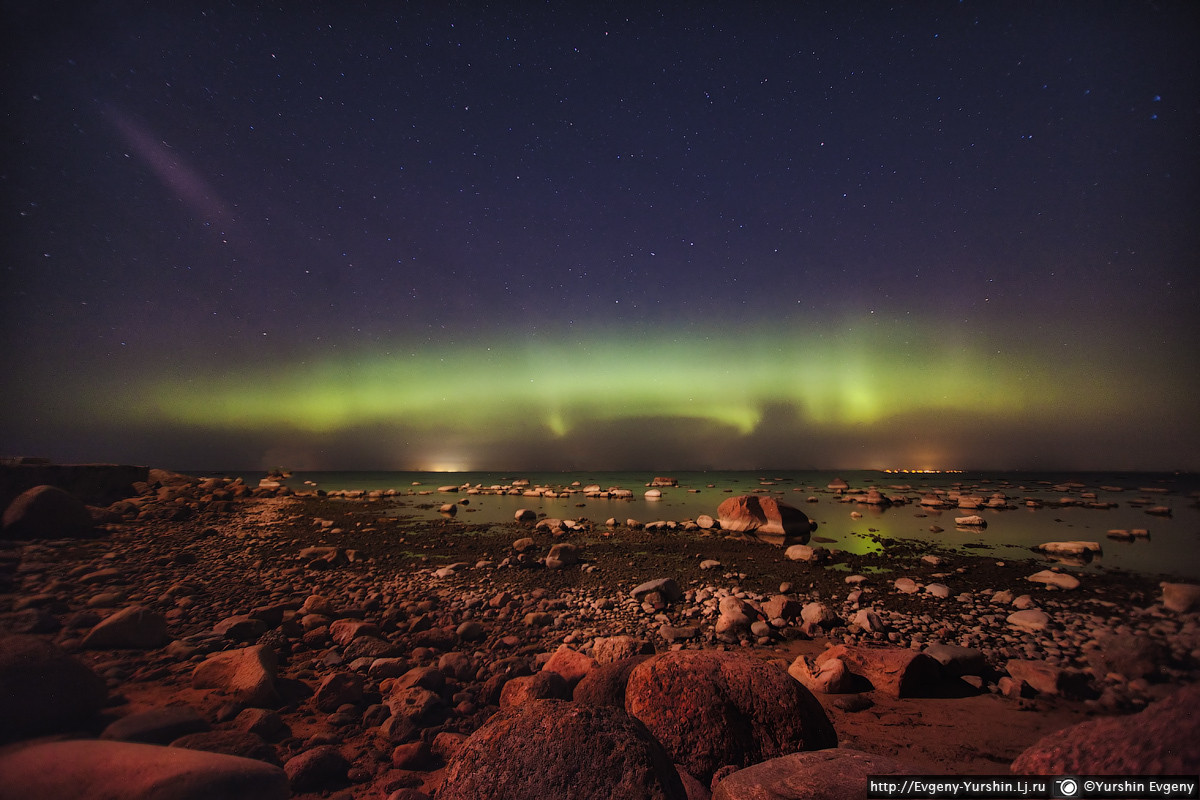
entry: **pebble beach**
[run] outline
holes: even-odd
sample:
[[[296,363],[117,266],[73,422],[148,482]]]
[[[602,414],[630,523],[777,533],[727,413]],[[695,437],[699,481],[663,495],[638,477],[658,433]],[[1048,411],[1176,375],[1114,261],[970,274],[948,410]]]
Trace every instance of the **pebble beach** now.
[[[437,513],[413,518],[410,498],[382,491],[317,491],[152,470],[124,499],[86,510],[91,524],[23,523],[9,509],[0,546],[0,625],[7,637],[0,665],[4,773],[20,777],[0,794],[47,788],[87,798],[90,782],[131,781],[125,797],[146,796],[145,775],[189,776],[185,796],[203,796],[216,781],[235,788],[226,796],[377,798],[559,796],[581,769],[596,777],[589,797],[749,797],[747,786],[836,783],[883,772],[1074,772],[1098,775],[1119,768],[1196,772],[1195,745],[1173,747],[1199,723],[1162,718],[1195,706],[1200,672],[1200,588],[1188,581],[1124,571],[1080,574],[1027,549],[1004,559],[866,532],[874,546],[855,553],[821,541],[804,512],[848,498],[834,486],[815,499],[721,495],[707,514],[660,520],[557,518],[528,508],[505,523],[472,521],[466,488],[445,486],[427,502]],[[1109,719],[1150,732],[1115,752],[1095,745]],[[1088,541],[1046,547],[1066,561],[1088,558]],[[886,490],[853,498],[854,503],[899,501]],[[696,715],[714,720],[701,731],[679,723]],[[61,760],[86,765],[56,773],[43,767]],[[755,731],[750,745],[724,728]],[[615,741],[629,759],[605,759]]]

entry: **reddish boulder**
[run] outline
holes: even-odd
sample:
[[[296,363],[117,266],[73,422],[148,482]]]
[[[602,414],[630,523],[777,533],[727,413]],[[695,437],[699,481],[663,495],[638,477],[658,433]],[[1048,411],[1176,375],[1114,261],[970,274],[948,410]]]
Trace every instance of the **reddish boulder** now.
[[[820,704],[806,688],[776,666],[740,655],[709,651],[679,651],[652,657],[632,670],[626,689],[626,710],[643,722],[674,759],[702,782],[710,782],[715,771],[728,765],[740,768],[798,751],[836,747],[837,734]]]
[[[883,647],[856,647],[837,645],[818,655],[814,662],[819,666],[829,659],[840,659],[851,672],[866,678],[876,690],[896,698],[919,696],[942,681],[941,665],[930,656],[905,648]]]
[[[572,649],[563,643],[541,669],[545,672],[554,672],[560,675],[566,683],[569,690],[573,690],[583,677],[596,666],[596,662],[590,657]]]
[[[763,604],[763,614],[768,620],[780,618],[790,621],[801,617],[804,606],[798,601],[783,595],[775,595]]]
[[[281,767],[276,751],[258,735],[241,731],[205,731],[179,737],[169,744],[174,747],[252,759]]]
[[[1154,675],[1168,659],[1168,651],[1163,645],[1147,636],[1137,636],[1113,634],[1101,636],[1098,640],[1098,649],[1088,652],[1088,661],[1098,675],[1102,676],[1108,673],[1118,673],[1131,680]]]
[[[769,497],[753,495],[744,495],[727,499],[718,506],[719,526],[728,531],[796,537],[807,539],[812,530],[812,523],[803,511]]]
[[[631,670],[651,656],[636,656],[609,663],[602,664],[590,670],[574,688],[573,699],[577,702],[593,705],[604,705],[624,709],[626,688]]]
[[[1200,684],[1192,684],[1130,716],[1108,717],[1077,724],[1044,737],[1022,753],[1010,766],[1014,774],[1134,775],[1196,775],[1200,770]]]
[[[769,760],[732,773],[717,784],[712,795],[712,800],[836,800],[864,796],[868,775],[916,775],[926,773],[919,766],[887,756],[872,754],[848,748],[833,748],[819,751],[797,753]]]
[[[104,705],[107,695],[105,683],[86,666],[54,645],[33,635],[0,636],[0,742],[52,733],[69,731],[89,721]]]
[[[534,675],[514,678],[504,683],[499,700],[499,705],[502,709],[526,704],[534,700],[551,699],[571,699],[571,692],[562,676],[557,673],[544,671]]]
[[[686,800],[685,790],[667,753],[641,723],[620,710],[545,699],[500,711],[463,743],[445,771],[445,779],[437,793],[438,800],[477,800],[481,798],[504,798],[508,800],[537,800],[548,797],[570,797],[576,800]]]
[[[277,657],[274,651],[265,645],[256,645],[251,647],[217,653],[198,665],[192,674],[192,686],[199,689],[210,688],[219,689],[247,705],[262,707],[276,707],[282,702],[274,685],[277,669]]]
[[[598,665],[608,664],[638,655],[654,655],[654,647],[646,641],[627,635],[609,637],[599,637],[593,640],[592,657]]]
[[[283,768],[293,789],[298,792],[312,792],[341,784],[345,781],[351,765],[335,746],[328,745],[320,745],[305,751],[291,758],[285,763]]]
[[[393,717],[398,720],[405,719],[417,724],[427,723],[434,719],[445,707],[445,703],[439,695],[429,690],[416,686],[396,690],[387,698],[386,703]]]
[[[164,745],[186,735],[209,731],[212,727],[193,707],[184,705],[155,708],[125,716],[109,724],[100,735],[101,739]]]
[[[347,704],[359,704],[363,700],[365,683],[363,677],[355,673],[345,672],[328,674],[321,682],[314,696],[314,703],[318,710],[328,713],[334,712],[341,706]]]
[[[82,537],[90,535],[93,530],[93,519],[83,502],[67,492],[55,486],[41,485],[27,490],[15,498],[3,513],[3,526],[2,537],[10,539],[49,539]]]
[[[349,645],[354,639],[364,636],[378,637],[380,633],[378,626],[372,623],[351,619],[339,619],[332,622],[329,626],[330,636],[336,644],[344,646]]]
[[[0,772],[4,777],[0,798],[70,798],[74,800],[161,800],[166,797],[175,800],[283,800],[291,795],[284,770],[260,761],[182,748],[99,740],[47,741],[0,750]]]
[[[101,621],[86,634],[82,641],[82,648],[97,650],[126,649],[153,649],[161,646],[169,640],[167,620],[164,616],[148,608],[138,605],[134,605],[122,609]]]

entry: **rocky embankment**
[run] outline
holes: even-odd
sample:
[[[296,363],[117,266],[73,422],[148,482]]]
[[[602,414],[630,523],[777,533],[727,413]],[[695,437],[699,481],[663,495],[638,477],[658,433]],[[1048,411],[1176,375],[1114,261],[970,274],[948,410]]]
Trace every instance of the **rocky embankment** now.
[[[580,797],[751,797],[773,785],[790,797],[854,796],[866,774],[930,771],[894,754],[838,747],[838,720],[903,697],[975,697],[1031,710],[1067,704],[1098,717],[1029,747],[1011,767],[1025,772],[1197,772],[1195,682],[1200,676],[1200,589],[1129,575],[1090,576],[1076,585],[1042,563],[971,558],[885,540],[880,554],[857,556],[806,545],[784,551],[753,540],[754,527],[800,527],[801,512],[748,501],[724,507],[717,518],[650,528],[537,518],[501,527],[407,520],[391,515],[388,497],[296,497],[287,490],[152,471],[131,498],[89,510],[64,493],[38,489],[6,511],[0,566],[0,717],[2,798],[40,795],[148,797],[170,785],[172,796],[406,798],[563,796],[568,786]]]

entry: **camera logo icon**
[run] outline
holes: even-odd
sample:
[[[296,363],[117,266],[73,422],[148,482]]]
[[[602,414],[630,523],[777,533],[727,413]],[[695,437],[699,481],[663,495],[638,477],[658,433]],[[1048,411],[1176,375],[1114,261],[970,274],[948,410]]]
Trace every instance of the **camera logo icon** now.
[[[1069,798],[1078,797],[1080,790],[1080,783],[1076,778],[1070,777],[1057,779],[1054,782],[1055,796],[1063,798]]]

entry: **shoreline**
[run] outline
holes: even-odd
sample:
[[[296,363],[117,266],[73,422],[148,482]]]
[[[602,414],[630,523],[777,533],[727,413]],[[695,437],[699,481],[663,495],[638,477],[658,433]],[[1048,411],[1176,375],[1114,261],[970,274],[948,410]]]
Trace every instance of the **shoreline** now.
[[[245,707],[224,694],[192,687],[192,672],[215,653],[246,647],[266,636],[279,652],[280,716],[292,733],[270,744],[281,763],[330,742],[349,755],[346,775],[327,785],[356,797],[388,797],[384,789],[403,778],[413,788],[435,789],[447,758],[435,754],[411,775],[395,776],[390,745],[366,716],[389,697],[387,679],[370,675],[375,658],[401,658],[408,668],[437,666],[457,652],[475,667],[457,679],[441,719],[414,732],[431,746],[441,733],[464,738],[496,712],[484,688],[499,663],[535,672],[564,645],[586,656],[595,652],[596,640],[628,635],[663,652],[679,649],[735,652],[788,669],[800,655],[816,656],[835,645],[877,645],[906,650],[941,643],[976,649],[987,659],[983,674],[941,683],[923,696],[896,698],[874,691],[816,695],[848,747],[910,759],[933,772],[995,773],[1046,733],[1092,717],[1131,713],[1200,678],[1200,637],[1196,615],[1163,610],[1156,578],[1128,573],[1091,574],[1079,589],[1064,591],[1026,580],[1046,563],[939,552],[921,543],[880,537],[881,554],[841,554],[829,565],[786,559],[782,548],[717,531],[545,526],[408,520],[386,515],[388,500],[259,496],[245,486],[223,499],[205,499],[194,483],[160,486],[96,538],[0,545],[9,585],[0,596],[0,625],[11,630],[49,615],[64,627],[36,635],[59,645],[104,678],[113,697],[102,721],[174,704],[188,703],[217,730],[231,729]],[[134,603],[163,616],[171,643],[147,649],[93,649],[84,645],[90,629],[105,617]],[[1160,648],[1150,673],[1132,678],[1108,671],[1096,646],[1106,636],[1134,634]],[[739,630],[731,641],[718,641],[716,627],[728,599],[760,612],[780,594],[795,604],[784,618]],[[351,710],[318,711],[314,699],[331,676],[350,672],[363,677],[362,695]],[[347,640],[333,639],[334,622],[362,623],[397,654],[358,661]],[[1065,689],[1038,691],[1004,672],[1011,661],[1039,662]],[[1022,594],[1051,617],[1044,630],[1020,630],[1007,621]],[[670,578],[681,596],[633,599],[629,592],[645,581]],[[547,569],[546,558],[555,545],[573,545],[578,563]],[[886,629],[866,632],[850,620],[867,608],[876,612]],[[301,622],[312,596],[328,598],[325,618]],[[263,633],[250,621],[275,608],[281,621]],[[802,621],[800,608],[823,604],[820,622]],[[910,577],[919,591],[901,593],[892,581]],[[847,697],[866,698],[869,708],[842,708]],[[945,598],[924,590],[937,583],[950,588]],[[512,548],[522,538],[533,542],[523,555]]]

